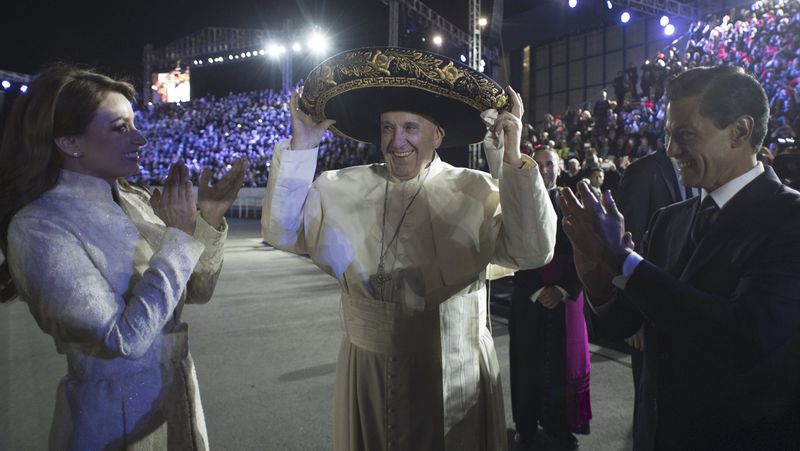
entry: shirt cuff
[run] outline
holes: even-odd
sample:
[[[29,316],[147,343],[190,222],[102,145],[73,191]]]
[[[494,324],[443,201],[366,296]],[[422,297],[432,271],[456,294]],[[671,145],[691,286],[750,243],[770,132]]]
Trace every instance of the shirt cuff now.
[[[630,252],[624,261],[622,267],[622,274],[617,276],[612,279],[612,284],[621,290],[625,289],[628,280],[636,268],[643,260],[642,256],[635,252]]]

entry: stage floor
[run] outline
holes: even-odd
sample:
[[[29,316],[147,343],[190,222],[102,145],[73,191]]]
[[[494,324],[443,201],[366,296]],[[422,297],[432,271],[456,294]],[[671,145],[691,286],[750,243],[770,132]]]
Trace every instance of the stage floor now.
[[[261,243],[258,220],[231,220],[224,266],[214,297],[208,305],[189,305],[183,311],[190,328],[190,348],[196,364],[211,446],[214,450],[331,450],[333,388],[336,357],[343,332],[336,281],[318,270],[308,259],[272,249]],[[17,301],[0,307],[0,450],[46,450],[57,382],[66,372],[65,358],[56,353],[53,341],[38,329],[25,304]],[[591,435],[579,437],[581,449],[596,451],[631,450],[633,392],[629,356],[592,344],[591,396],[594,418],[591,424]],[[508,426],[512,427],[508,375],[508,336],[504,317],[493,317],[493,334],[502,371]]]

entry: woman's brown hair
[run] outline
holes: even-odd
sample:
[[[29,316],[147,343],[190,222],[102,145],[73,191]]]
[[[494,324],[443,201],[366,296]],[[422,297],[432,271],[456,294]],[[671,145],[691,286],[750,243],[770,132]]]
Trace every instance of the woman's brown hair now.
[[[27,93],[17,99],[7,120],[0,150],[0,249],[7,257],[8,243],[8,231],[11,220],[18,211],[56,185],[64,157],[54,143],[54,138],[84,134],[107,92],[118,92],[133,102],[135,95],[134,87],[128,82],[116,80],[91,70],[60,64],[51,67],[40,73],[30,85]],[[7,260],[0,267],[0,302],[8,301],[17,295],[11,280]]]

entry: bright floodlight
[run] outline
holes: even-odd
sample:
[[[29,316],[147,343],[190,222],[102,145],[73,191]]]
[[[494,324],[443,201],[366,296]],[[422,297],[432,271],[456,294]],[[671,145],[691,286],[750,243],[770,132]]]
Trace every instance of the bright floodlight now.
[[[675,29],[674,25],[670,24],[669,24],[665,26],[664,31],[664,32],[666,36],[670,36],[674,34],[675,30]]]
[[[613,4],[612,4],[611,0],[607,0],[606,3],[607,8],[610,10],[613,8]]]
[[[3,80],[1,84],[0,82],[0,85],[2,85],[3,89],[9,89],[11,85],[11,84],[9,81],[5,80]]]
[[[666,27],[670,22],[670,20],[668,16],[664,15],[660,18],[660,22],[659,22],[662,27]]]
[[[318,31],[313,31],[309,37],[307,43],[307,47],[313,52],[318,54],[322,54],[326,52],[328,48],[328,39]]]
[[[620,19],[622,23],[628,23],[630,19],[630,13],[626,11],[621,14]]]
[[[482,17],[480,17],[478,23],[480,27],[484,27],[488,24],[488,20],[486,18]]]
[[[577,5],[577,0],[569,0],[568,3],[570,8],[575,8]]]
[[[275,43],[269,43],[267,47],[266,51],[269,57],[274,58],[276,59],[280,57],[281,54],[279,45]]]
[[[461,62],[466,62],[466,58],[465,55],[461,54],[460,57]]]
[[[20,90],[23,94],[27,92],[28,88],[28,86],[24,84],[20,86]]]
[[[434,35],[433,38],[433,44],[437,46],[441,46],[443,42],[443,39],[441,35]]]
[[[302,50],[302,45],[298,42],[294,42],[292,45],[292,50],[295,52],[301,52]]]
[[[211,58],[209,58],[208,61],[209,63],[213,63],[215,60]]]

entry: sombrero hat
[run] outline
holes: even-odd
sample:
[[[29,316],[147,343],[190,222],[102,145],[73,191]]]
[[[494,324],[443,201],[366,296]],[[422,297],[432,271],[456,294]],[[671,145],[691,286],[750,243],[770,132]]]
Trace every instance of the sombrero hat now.
[[[482,141],[487,130],[480,117],[481,111],[491,108],[502,110],[507,108],[508,96],[497,83],[487,76],[447,57],[421,50],[387,47],[371,47],[346,51],[330,57],[312,70],[306,79],[300,104],[301,109],[315,120],[333,119],[337,121],[331,128],[334,133],[357,141],[374,143],[379,141],[378,121],[381,113],[388,111],[408,111],[427,115],[436,120],[446,133],[441,147],[453,147],[466,145]]]

